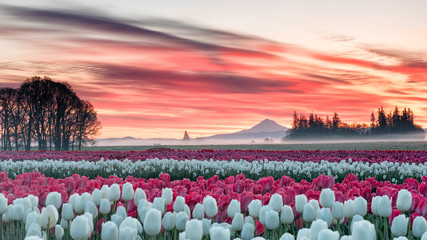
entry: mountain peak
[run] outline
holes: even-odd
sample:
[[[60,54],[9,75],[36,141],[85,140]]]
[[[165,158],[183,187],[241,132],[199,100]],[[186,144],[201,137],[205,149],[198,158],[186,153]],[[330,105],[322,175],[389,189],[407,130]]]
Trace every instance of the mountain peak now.
[[[268,119],[265,119],[256,125],[251,128],[247,130],[244,130],[242,131],[254,133],[261,132],[270,132],[285,131],[289,130],[287,128],[281,125],[280,125],[274,121],[267,118]]]

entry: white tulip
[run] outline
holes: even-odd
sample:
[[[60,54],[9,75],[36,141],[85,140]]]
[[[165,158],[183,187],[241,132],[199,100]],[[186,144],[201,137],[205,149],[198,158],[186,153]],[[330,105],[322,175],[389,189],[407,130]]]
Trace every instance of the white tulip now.
[[[57,223],[59,219],[59,215],[57,210],[53,205],[49,205],[45,208],[43,208],[41,215],[41,225],[43,228],[47,228],[49,229],[54,227]]]
[[[73,207],[71,203],[64,203],[62,206],[62,210],[61,215],[62,213],[62,218],[63,218],[68,221],[73,219],[75,215],[73,209]]]
[[[128,182],[126,182],[122,187],[122,199],[125,201],[129,201],[133,199],[134,197],[134,190],[132,184]]]
[[[352,236],[352,240],[374,240],[376,239],[376,235],[375,228],[373,224],[366,220],[362,220],[354,223],[353,227]]]
[[[0,193],[0,214],[4,214],[6,212],[8,204],[8,201],[2,193]]]
[[[185,229],[185,225],[188,220],[189,220],[189,216],[185,212],[181,211],[176,214],[175,219],[176,228],[180,231],[184,231]]]
[[[340,238],[340,236],[338,232],[337,231],[333,231],[329,229],[322,229],[318,234],[318,240],[339,240]]]
[[[365,216],[367,213],[367,202],[364,198],[359,196],[360,197],[355,198],[354,203],[354,214],[356,215]]]
[[[75,199],[75,212],[79,214],[83,213],[85,209],[86,203],[91,200],[90,199],[91,195],[89,193],[85,192],[80,196]]]
[[[165,204],[168,205],[172,202],[173,198],[173,192],[171,188],[165,188],[162,190],[162,194],[161,196],[164,200],[165,198]]]
[[[66,219],[61,218],[60,225],[61,225],[63,229],[68,229],[69,228],[69,224],[68,221],[64,220]]]
[[[108,185],[103,185],[101,188],[101,196],[102,194],[101,198],[105,198],[110,199],[110,189]]]
[[[203,220],[202,218],[203,230],[203,236],[205,236],[209,235],[209,230],[211,227],[211,223],[212,223],[210,219],[204,218]]]
[[[159,234],[161,229],[161,225],[162,215],[160,211],[156,209],[152,208],[153,209],[148,210],[144,220],[144,224],[145,232],[150,236],[154,236]]]
[[[51,192],[47,195],[45,203],[46,206],[51,205],[52,205],[57,209],[59,209],[61,206],[62,205],[61,194],[57,192]]]
[[[403,236],[399,236],[401,237],[396,237],[392,239],[394,240],[408,240],[408,238]]]
[[[117,214],[113,214],[111,217],[111,221],[113,222],[118,226],[120,226],[121,222],[125,219],[120,215]]]
[[[111,210],[111,205],[110,200],[106,198],[102,198],[100,201],[100,205],[99,210],[100,213],[105,215],[109,213]]]
[[[146,200],[147,199],[146,194],[144,190],[140,188],[138,188],[135,190],[134,201],[134,202],[137,207],[140,205],[138,205],[141,200],[144,199]]]
[[[308,204],[311,204],[313,206],[315,214],[316,214],[318,209],[320,209],[320,206],[318,201],[314,199],[310,199],[312,200],[309,200]]]
[[[88,212],[92,214],[93,219],[95,219],[98,215],[98,208],[92,201],[88,201],[87,203],[86,201],[85,212]]]
[[[307,239],[310,240],[310,234],[311,230],[306,228],[303,228],[299,230],[297,234],[297,240],[303,240]]]
[[[295,207],[297,212],[299,213],[303,213],[305,205],[306,205],[308,201],[306,196],[303,194],[295,196]]]
[[[292,234],[285,232],[287,233],[285,233],[281,236],[279,240],[295,240],[295,238]]]
[[[291,224],[294,220],[294,216],[293,211],[291,207],[287,205],[284,205],[282,208],[280,215],[280,220],[282,224]]]
[[[36,212],[32,212],[27,215],[27,216],[25,228],[26,231],[28,232],[30,225],[35,223],[36,224],[40,226],[41,226],[41,214],[40,214]]]
[[[235,231],[241,231],[242,228],[244,223],[244,217],[242,213],[236,213],[233,218],[231,226],[232,226],[232,230]]]
[[[371,206],[371,210],[374,215],[379,215],[378,213],[378,209],[379,203],[381,199],[381,196],[376,196],[372,198]]]
[[[332,205],[335,201],[335,192],[328,188],[323,188],[325,189],[322,189],[319,199],[320,205],[324,208],[332,208]]]
[[[339,220],[343,218],[344,218],[344,207],[343,203],[339,202],[334,202],[332,206],[332,215],[334,219]]]
[[[279,215],[277,211],[271,210],[267,212],[266,217],[266,221],[265,219],[267,229],[272,230],[274,230],[278,228],[280,224]]]
[[[407,233],[408,224],[409,220],[405,215],[401,214],[393,219],[391,227],[391,232],[396,236],[405,236]]]
[[[230,231],[229,229],[225,229],[222,227],[212,227],[209,232],[210,232],[210,239],[221,240],[229,240],[230,238]]]
[[[421,240],[427,240],[427,232],[426,232],[422,235]]]
[[[255,199],[251,201],[248,206],[249,214],[251,216],[254,218],[258,218],[259,216],[259,212],[262,206],[261,200]]]
[[[345,218],[349,219],[354,218],[352,217],[356,214],[354,214],[354,207],[355,209],[354,204],[355,206],[354,201],[354,200],[349,199],[351,200],[346,200],[344,203],[344,212],[343,210],[344,216]]]
[[[80,215],[75,218],[71,223],[70,228],[70,233],[72,238],[76,240],[87,240],[90,236],[92,231],[91,230],[89,221],[92,222],[92,220],[83,215]]]
[[[28,230],[26,230],[26,235],[27,237],[34,236],[42,237],[41,226],[37,223],[33,223],[29,225]]]
[[[255,228],[253,224],[249,223],[245,223],[242,228],[241,234],[241,238],[244,240],[249,240],[253,238],[254,238],[254,234]]]
[[[280,212],[282,210],[283,204],[283,198],[281,194],[275,193],[270,199],[269,204],[272,209],[278,212]]]
[[[201,240],[203,236],[203,225],[201,221],[196,219],[192,219],[192,220],[187,221],[185,229],[186,234],[186,238],[192,240]]]
[[[383,195],[378,203],[378,207],[377,212],[378,210],[378,215],[382,217],[387,217],[391,215],[392,211],[391,204],[391,200],[388,196],[384,195],[384,197]]]
[[[114,185],[113,183],[109,189],[109,194],[110,200],[114,201],[118,201],[120,198],[121,193],[120,192],[120,188],[118,184],[114,183]]]
[[[203,200],[203,204],[207,217],[211,218],[215,216],[218,212],[218,208],[216,199],[210,196],[206,196]]]
[[[165,199],[159,197],[155,197],[157,198],[154,198],[152,208],[154,208],[160,211],[162,215],[165,211]]]
[[[122,206],[119,206],[117,209],[115,214],[119,215],[124,219],[128,216],[127,213],[126,209]]]
[[[314,209],[312,205],[307,203],[304,207],[303,214],[302,212],[304,221],[309,222],[313,222],[311,221],[315,220],[316,214]]]
[[[192,213],[193,218],[195,218],[201,220],[203,219],[205,215],[204,210],[204,208],[202,204],[198,203],[197,203],[194,208],[193,211],[193,215]]]
[[[324,221],[320,219],[313,221],[311,226],[310,229],[310,239],[312,240],[316,240],[318,239],[318,235],[321,230],[328,229],[327,223]]]
[[[175,228],[175,214],[174,214],[170,212],[166,212],[163,217],[162,221],[162,225],[163,227],[166,231],[170,231]]]
[[[266,223],[266,219],[268,210],[269,211],[273,209],[268,205],[263,205],[265,206],[262,206],[259,212],[259,220],[264,226]]]
[[[409,191],[405,189],[401,189],[398,193],[397,201],[396,202],[396,206],[400,211],[405,212],[409,210],[412,204],[412,195]]]
[[[227,209],[227,215],[232,218],[234,217],[236,213],[240,213],[241,206],[239,201],[235,199],[233,199],[229,204],[228,208]]]
[[[427,230],[427,223],[426,219],[422,216],[418,216],[414,219],[412,227],[412,231],[413,235],[417,238],[420,238]]]
[[[117,240],[118,238],[118,229],[117,225],[113,222],[111,221],[109,221],[105,223],[102,223],[101,238],[103,240]]]
[[[177,196],[173,205],[173,208],[175,212],[179,212],[184,211],[185,202],[185,198],[181,196]]]
[[[119,228],[119,236],[118,240],[136,240],[137,236],[137,229],[129,227],[121,227],[123,228]]]
[[[55,225],[55,236],[57,240],[61,240],[63,238],[64,234],[64,230],[61,225]]]
[[[102,198],[102,193],[100,189],[95,188],[92,193],[91,196],[91,200],[96,206],[100,206],[100,202]]]
[[[326,222],[329,227],[332,223],[332,216],[331,209],[329,208],[322,208],[318,210],[317,209],[316,218],[316,219],[320,219]]]
[[[13,214],[13,220],[17,221],[21,221],[24,220],[25,214],[24,215],[25,211],[24,206],[21,204],[16,204],[15,207]]]
[[[37,207],[38,207],[39,198],[33,195],[30,195],[26,197],[31,201],[32,208]],[[0,214],[1,212],[1,206],[0,208]],[[1,199],[0,201],[1,203]]]

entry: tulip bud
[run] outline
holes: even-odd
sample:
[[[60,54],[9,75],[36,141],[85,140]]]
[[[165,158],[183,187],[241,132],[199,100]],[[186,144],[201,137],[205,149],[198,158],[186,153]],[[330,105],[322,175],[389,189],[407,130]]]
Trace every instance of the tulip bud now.
[[[134,202],[137,207],[138,207],[139,202],[143,199],[147,199],[146,194],[144,190],[140,188],[137,188],[135,191],[134,198]]]
[[[60,226],[62,225],[55,225],[55,236],[57,240],[61,240],[63,238],[64,234],[64,229]]]
[[[405,212],[409,210],[412,204],[412,195],[409,191],[405,189],[401,189],[398,193],[397,201],[396,202],[396,206],[400,211]]]
[[[118,184],[114,183],[115,184],[112,184],[109,190],[109,194],[110,200],[114,201],[118,201],[120,198],[120,188]]]
[[[383,195],[378,203],[378,212],[379,216],[383,217],[387,217],[391,215],[392,211],[391,204],[391,200],[388,196],[384,195],[384,197]]]
[[[124,219],[121,215],[117,214],[113,214],[111,217],[111,221],[113,222],[118,226],[120,226],[121,223]]]
[[[31,223],[33,224],[29,225],[28,230],[26,230],[26,236],[28,236],[24,239],[26,239],[31,236],[35,236],[40,237],[42,236],[41,230],[41,226],[37,223]]]
[[[329,229],[322,229],[318,234],[318,240],[338,240],[340,239],[340,235],[337,231],[333,231]]]
[[[206,196],[203,200],[203,204],[207,217],[211,218],[215,216],[218,212],[218,208],[217,204],[216,199],[210,196]]]
[[[98,215],[98,208],[92,201],[88,201],[86,204],[85,208],[85,212],[88,212],[92,214],[93,219],[95,219]]]
[[[69,228],[68,221],[67,221],[62,218],[61,219],[60,224],[63,229],[68,229]]]
[[[320,219],[314,221],[313,222],[310,229],[310,238],[313,240],[314,240],[318,239],[318,235],[321,230],[328,229],[327,223],[324,221]]]
[[[295,196],[295,207],[297,212],[299,213],[303,213],[305,205],[306,205],[308,201],[306,196],[303,194]]]
[[[90,236],[92,231],[90,225],[89,221],[92,222],[92,220],[90,220],[84,215],[80,215],[75,218],[71,223],[70,228],[70,233],[72,238],[76,240],[87,240]]]
[[[105,215],[107,214],[111,211],[111,207],[110,200],[106,198],[102,198],[100,201],[100,206],[99,211],[100,213]]]
[[[27,197],[31,202],[31,204],[32,208],[37,207],[38,207],[39,198],[33,195],[28,195]],[[1,209],[1,206],[0,208]],[[1,211],[0,212],[1,214]]]
[[[413,223],[412,228],[413,235],[417,238],[420,238],[427,230],[427,223],[426,219],[422,216],[418,216],[414,219]]]
[[[62,206],[62,210],[61,215],[62,213],[62,218],[63,218],[68,221],[73,219],[75,215],[74,216],[73,207],[71,203],[64,203]]]
[[[12,219],[16,221],[22,221],[24,218],[25,217],[24,213],[25,209],[24,211],[24,206],[21,204],[16,204],[15,207],[13,214]]]
[[[253,224],[249,223],[245,223],[242,228],[241,234],[241,238],[244,240],[249,240],[253,238],[254,238],[254,234],[255,228]]]
[[[101,238],[103,240],[114,240],[118,239],[118,230],[117,226],[114,222],[110,221],[109,221],[105,223],[102,223]]]
[[[339,220],[343,218],[344,218],[344,207],[343,203],[339,202],[334,202],[332,206],[332,215],[334,219]]]
[[[332,205],[335,201],[335,196],[334,191],[328,188],[326,188],[322,189],[319,199],[320,203],[320,205],[324,208],[332,208]]]
[[[266,217],[266,225],[267,229],[272,230],[274,230],[278,228],[280,223],[278,212],[273,210],[271,210],[267,212]]]
[[[173,208],[175,212],[179,212],[184,211],[185,199],[185,198],[181,196],[177,196],[174,203]]]
[[[356,215],[365,216],[367,212],[367,201],[362,197],[357,197],[354,201],[354,214]]]
[[[162,221],[162,225],[163,227],[166,231],[170,231],[175,228],[175,214],[174,214],[170,212],[166,212],[163,217]]]
[[[96,206],[100,206],[100,202],[102,198],[102,194],[100,189],[95,188],[92,193],[91,196],[91,200]]]
[[[211,220],[204,218],[203,220],[202,218],[203,232],[203,236],[205,236],[209,235],[209,230],[211,227],[211,222],[212,224]]]
[[[312,205],[307,203],[304,207],[303,214],[302,212],[304,221],[309,222],[313,222],[311,221],[315,220],[316,214],[315,216],[315,211]]]
[[[297,240],[301,240],[306,239],[310,240],[310,229],[306,228],[303,228],[299,230],[297,236]]]
[[[122,206],[119,206],[116,211],[116,214],[121,216],[123,219],[123,220],[128,216],[127,213],[126,209]]]
[[[79,214],[83,213],[85,209],[86,203],[91,200],[90,199],[91,195],[89,193],[85,192],[80,197],[76,198],[75,203],[75,212],[77,212]]]
[[[229,205],[227,209],[227,215],[232,218],[234,217],[236,213],[240,213],[240,202],[238,200],[234,199],[229,203]]]
[[[137,209],[138,215],[139,217],[141,222],[144,222],[146,215],[146,214],[151,208],[144,205],[145,204],[140,203]]]
[[[295,240],[295,238],[292,234],[285,232],[287,233],[285,233],[281,236],[279,240]]]
[[[184,211],[187,215],[188,216],[190,217],[191,215],[191,211],[188,205],[186,203],[184,206]]]
[[[343,214],[344,212],[344,217],[349,219],[353,217],[354,215],[354,200],[346,200],[344,203],[344,209]]]
[[[282,224],[291,224],[294,220],[294,216],[293,211],[291,207],[287,205],[284,205],[281,211],[280,220]]]
[[[164,200],[165,198],[165,204],[168,205],[172,202],[173,198],[173,192],[171,188],[164,188],[162,191],[162,196],[161,196]]]
[[[376,196],[372,198],[371,206],[371,210],[374,215],[379,215],[378,213],[378,209],[379,203],[381,199],[381,196]]]
[[[44,229],[45,228],[49,229],[54,227],[58,221],[59,218],[57,209],[52,205],[49,205],[45,208],[43,208],[41,216],[41,225]]]
[[[73,211],[75,211],[76,207],[76,203],[77,199],[81,196],[79,194],[75,193],[71,195],[68,200],[68,203],[72,204],[73,208]]]
[[[57,192],[51,192],[47,195],[46,200],[46,206],[51,205],[52,205],[57,209],[59,209],[61,206],[62,205],[61,194]]]
[[[308,204],[310,204],[314,207],[313,208],[316,215],[318,209],[320,209],[320,206],[318,201],[314,199],[310,199],[312,200],[309,200]]]
[[[196,219],[193,219],[186,222],[185,233],[186,231],[186,238],[190,239],[191,240],[201,240],[203,236],[203,225],[201,221]]]
[[[281,194],[275,193],[270,199],[269,204],[272,209],[278,212],[280,212],[283,206],[283,198]]]
[[[122,199],[125,201],[129,201],[133,199],[134,197],[134,192],[133,187],[131,183],[127,182],[128,183],[123,184],[122,195]]]
[[[152,208],[154,208],[160,211],[162,215],[165,211],[165,199],[159,197],[155,197],[157,198],[154,198]]]
[[[266,219],[268,210],[269,211],[273,209],[268,205],[263,205],[265,206],[262,206],[259,212],[259,220],[264,226],[266,223]]]
[[[8,204],[8,202],[7,197],[6,199],[2,193],[0,193],[0,214],[4,214],[6,212]]]
[[[221,227],[212,227],[209,232],[210,232],[210,239],[230,239],[230,231],[229,229],[225,229]]]
[[[195,218],[199,220],[202,220],[203,219],[205,214],[204,212],[204,208],[202,204],[198,203],[197,203],[194,208],[193,211],[193,215],[192,213],[193,218]]]
[[[181,211],[176,214],[175,219],[176,228],[180,231],[184,231],[185,229],[186,223],[189,219],[189,217],[185,212]]]
[[[326,222],[329,227],[332,223],[332,216],[331,209],[329,208],[322,208],[318,210],[317,209],[316,218],[316,219],[320,219]]]
[[[401,214],[393,219],[391,227],[391,232],[396,236],[405,236],[407,233],[408,222],[409,220],[405,215]]]
[[[262,202],[260,200],[256,199],[255,199],[251,201],[248,206],[249,214],[251,216],[254,218],[258,218],[259,217],[259,213],[260,209],[262,206]]]

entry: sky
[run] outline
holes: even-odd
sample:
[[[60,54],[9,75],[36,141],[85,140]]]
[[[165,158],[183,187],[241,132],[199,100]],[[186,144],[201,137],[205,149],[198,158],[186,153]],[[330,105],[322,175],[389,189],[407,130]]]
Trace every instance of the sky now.
[[[105,0],[45,1],[0,1],[0,87],[19,87],[20,83],[31,76],[50,76],[54,81],[67,81],[81,98],[93,103],[103,127],[99,138],[123,137],[130,136],[140,138],[182,138],[186,130],[192,138],[233,132],[249,128],[266,118],[290,128],[294,110],[305,115],[313,112],[323,117],[337,112],[344,123],[369,122],[371,112],[382,106],[389,112],[394,106],[411,108],[415,114],[415,122],[427,128],[427,11],[427,1],[367,0],[350,1],[334,0],[309,0],[305,1],[283,0],[256,1],[252,0],[226,0],[204,1],[199,0],[119,1]]]

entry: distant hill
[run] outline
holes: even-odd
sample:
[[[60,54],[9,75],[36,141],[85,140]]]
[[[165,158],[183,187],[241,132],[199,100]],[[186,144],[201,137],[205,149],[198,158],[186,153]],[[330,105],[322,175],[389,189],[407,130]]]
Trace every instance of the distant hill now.
[[[246,130],[242,130],[234,133],[226,134],[220,134],[202,138],[201,139],[229,140],[236,139],[248,140],[252,140],[264,138],[271,138],[275,139],[284,137],[289,129],[279,124],[274,121],[269,119],[265,119],[256,125],[251,128]]]

